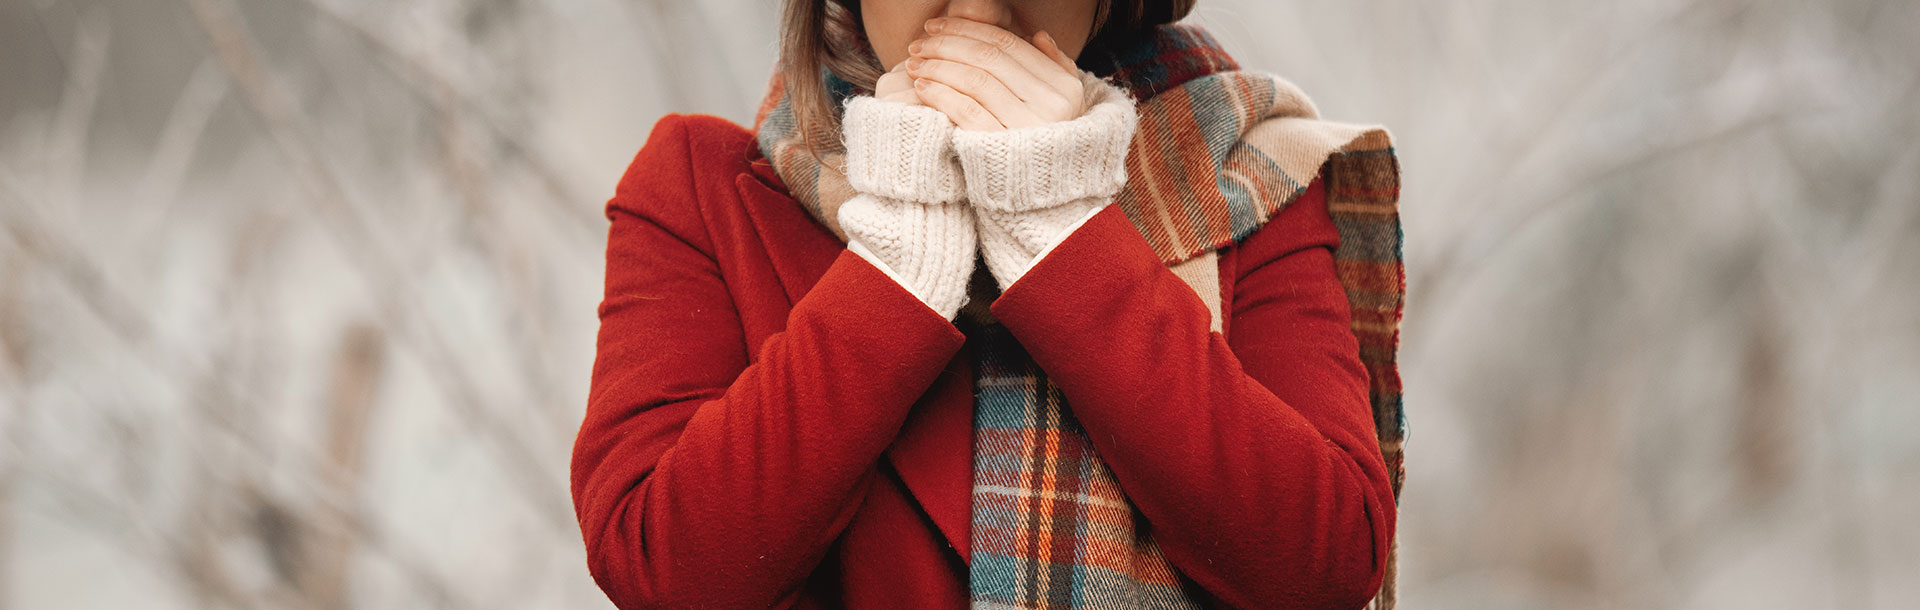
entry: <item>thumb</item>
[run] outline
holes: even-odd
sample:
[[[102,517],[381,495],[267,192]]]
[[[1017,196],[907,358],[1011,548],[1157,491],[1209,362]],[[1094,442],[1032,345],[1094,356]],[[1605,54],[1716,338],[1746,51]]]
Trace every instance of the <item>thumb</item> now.
[[[1079,70],[1074,60],[1066,55],[1059,47],[1051,35],[1043,30],[1033,35],[1035,46],[1056,63],[1069,72],[1075,72]]]

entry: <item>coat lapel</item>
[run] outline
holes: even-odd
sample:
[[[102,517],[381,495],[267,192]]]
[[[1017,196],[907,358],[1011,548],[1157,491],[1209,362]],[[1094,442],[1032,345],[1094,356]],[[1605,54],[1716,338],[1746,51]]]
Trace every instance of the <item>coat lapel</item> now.
[[[913,407],[884,457],[920,506],[963,561],[969,561],[972,470],[973,371],[970,344],[962,348]],[[772,238],[799,242],[765,249],[792,303],[798,301],[825,272],[846,246],[810,216],[798,201],[780,190],[772,170],[756,164],[754,174],[741,174],[736,180],[740,197],[762,241]]]
[[[963,347],[921,399],[914,406],[895,441],[886,451],[887,458],[913,496],[962,559],[970,562],[972,459],[973,378],[969,347]]]

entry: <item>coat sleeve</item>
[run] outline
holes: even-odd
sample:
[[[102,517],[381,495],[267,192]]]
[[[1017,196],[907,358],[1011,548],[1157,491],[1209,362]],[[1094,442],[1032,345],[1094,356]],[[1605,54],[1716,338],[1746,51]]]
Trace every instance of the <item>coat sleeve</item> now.
[[[809,292],[792,307],[785,329],[766,338],[758,360],[749,363],[741,325],[714,256],[716,243],[701,218],[702,182],[694,160],[707,140],[685,117],[670,115],[656,126],[610,199],[605,289],[587,409],[572,452],[571,490],[593,578],[618,608],[761,608],[790,606],[803,583],[851,518],[874,471],[871,467],[896,435],[906,415],[964,342],[964,334],[864,259],[843,250]]]
[[[1240,244],[1227,338],[1210,330],[1207,307],[1189,287],[1164,266],[1117,205],[1109,205],[1067,237],[993,303],[991,309],[1058,387],[1129,499],[1145,515],[1168,562],[1226,605],[1239,608],[1362,608],[1381,583],[1395,520],[1395,506],[1368,403],[1368,378],[1349,327],[1349,308],[1331,254],[1340,239],[1326,208],[1323,184],[1316,180],[1304,194]]]

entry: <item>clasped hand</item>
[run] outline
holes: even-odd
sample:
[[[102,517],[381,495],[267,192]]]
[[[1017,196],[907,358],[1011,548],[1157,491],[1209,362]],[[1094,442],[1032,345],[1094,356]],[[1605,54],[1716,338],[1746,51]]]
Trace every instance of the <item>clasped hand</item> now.
[[[879,262],[936,311],[951,317],[965,298],[967,280],[973,270],[975,247],[1003,291],[1023,275],[1044,252],[1109,203],[1126,180],[1125,160],[1137,116],[1126,92],[1080,69],[1044,31],[1027,40],[994,25],[958,18],[939,18],[924,25],[930,35],[909,45],[910,56],[877,80],[873,96],[851,99],[845,111],[848,180],[859,196],[839,211],[841,225],[849,234],[849,248]]]
[[[913,42],[907,48],[911,55],[877,80],[875,95],[883,99],[930,106],[946,114],[959,128],[984,131],[1035,126],[1077,118],[1084,110],[1085,89],[1074,60],[1066,56],[1047,32],[1036,33],[1030,41],[997,26],[964,18],[934,18],[923,25],[930,36]]]

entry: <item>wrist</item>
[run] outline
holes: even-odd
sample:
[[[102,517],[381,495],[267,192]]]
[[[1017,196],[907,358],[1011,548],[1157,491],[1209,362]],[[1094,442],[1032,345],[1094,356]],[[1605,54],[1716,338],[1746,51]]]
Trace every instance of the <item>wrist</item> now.
[[[1119,88],[1082,70],[1081,77],[1086,89],[1086,109],[1079,118],[1044,125],[996,131],[953,130],[953,147],[962,169],[967,199],[973,205],[994,211],[1017,212],[1050,207],[1085,199],[1106,199],[1117,193],[1126,181],[1125,161],[1138,120],[1132,99]]]
[[[929,107],[865,96],[857,96],[848,100],[843,117],[843,134],[847,151],[846,172],[850,187],[857,191],[905,201],[928,203],[954,203],[966,198],[960,165],[952,150],[951,142],[954,125],[941,111]]]
[[[934,311],[951,320],[965,300],[967,279],[972,273],[976,251],[975,221],[971,209],[962,204],[931,204],[891,199],[867,193],[858,193],[839,208],[838,220],[848,235],[848,249],[868,261]]]
[[[1112,204],[1109,199],[1085,198],[1046,208],[1021,212],[1000,212],[977,210],[977,229],[980,253],[1002,290],[1006,289],[1091,218]]]

